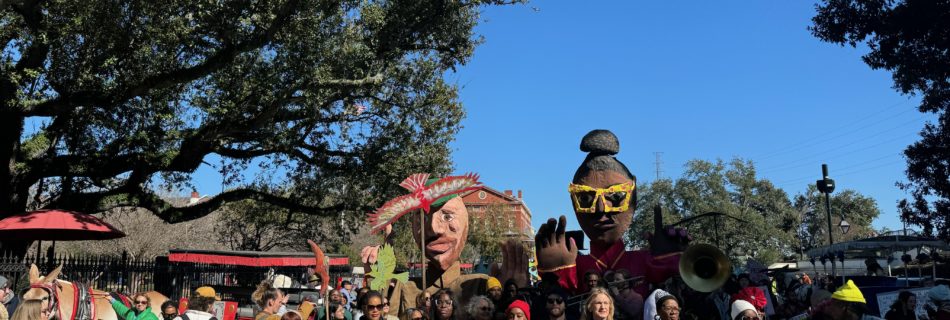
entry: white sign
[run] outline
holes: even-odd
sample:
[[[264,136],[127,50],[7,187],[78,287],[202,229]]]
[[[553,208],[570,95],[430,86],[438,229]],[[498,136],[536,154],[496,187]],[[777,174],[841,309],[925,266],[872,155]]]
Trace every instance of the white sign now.
[[[225,302],[223,301],[215,301],[213,304],[213,308],[212,313],[216,319],[224,319]]]
[[[926,319],[927,315],[924,306],[929,303],[928,291],[931,289],[929,288],[917,288],[895,291],[882,293],[878,293],[876,297],[881,317],[883,317],[889,311],[891,306],[898,298],[899,293],[902,291],[909,291],[915,294],[917,298],[916,311],[915,313],[922,319]]]

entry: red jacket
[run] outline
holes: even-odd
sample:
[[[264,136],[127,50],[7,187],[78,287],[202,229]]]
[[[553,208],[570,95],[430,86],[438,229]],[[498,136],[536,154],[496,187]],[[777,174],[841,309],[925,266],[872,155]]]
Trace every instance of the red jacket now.
[[[740,300],[744,300],[749,302],[760,311],[764,311],[767,301],[764,292],[760,288],[752,286],[744,288],[732,296],[732,301]]]

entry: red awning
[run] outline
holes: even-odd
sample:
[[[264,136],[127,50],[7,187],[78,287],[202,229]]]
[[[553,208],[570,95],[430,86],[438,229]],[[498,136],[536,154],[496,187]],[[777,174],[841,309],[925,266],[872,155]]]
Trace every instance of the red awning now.
[[[177,250],[171,250],[168,257],[170,262],[200,263],[260,267],[305,266],[314,266],[315,259],[312,253],[296,252],[265,252],[231,251],[187,250]],[[329,257],[330,266],[344,266],[349,264],[348,257],[333,257]]]
[[[123,233],[104,221],[91,215],[72,211],[58,210],[39,210],[6,217],[0,221],[0,237],[12,239],[31,240],[52,240],[57,241],[80,240],[104,240],[125,237]]]

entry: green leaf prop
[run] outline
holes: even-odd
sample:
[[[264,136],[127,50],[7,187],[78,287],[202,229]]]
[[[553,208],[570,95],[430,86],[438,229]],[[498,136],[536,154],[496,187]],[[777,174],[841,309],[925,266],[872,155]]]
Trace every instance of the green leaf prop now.
[[[373,277],[373,279],[370,283],[370,287],[372,290],[381,291],[388,288],[389,282],[393,279],[403,282],[408,282],[408,273],[393,274],[396,266],[396,259],[393,247],[389,245],[383,245],[379,251],[376,263],[371,266],[371,272],[367,275]]]

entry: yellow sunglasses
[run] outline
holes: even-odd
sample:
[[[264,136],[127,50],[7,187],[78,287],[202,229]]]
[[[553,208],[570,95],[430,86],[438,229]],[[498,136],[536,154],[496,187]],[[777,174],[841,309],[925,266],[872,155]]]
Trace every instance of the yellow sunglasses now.
[[[628,210],[632,199],[633,190],[635,190],[635,185],[632,183],[625,183],[604,188],[594,188],[586,185],[572,184],[569,185],[569,191],[571,194],[575,211],[579,213],[595,213],[598,200],[603,204],[604,212],[613,213],[624,212]]]

